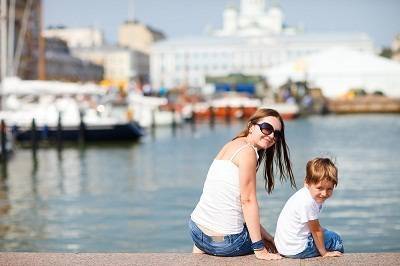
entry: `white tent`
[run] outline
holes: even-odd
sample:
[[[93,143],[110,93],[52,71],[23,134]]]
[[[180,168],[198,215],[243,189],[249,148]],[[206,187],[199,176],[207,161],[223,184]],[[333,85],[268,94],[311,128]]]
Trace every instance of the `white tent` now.
[[[370,93],[377,91],[382,91],[385,95],[393,97],[400,97],[400,63],[370,53],[338,47],[327,50],[320,53],[307,56],[269,69],[266,73],[267,80],[273,87],[277,87],[285,83],[289,78],[293,81],[302,81],[307,80],[313,86],[321,88],[325,96],[330,97],[337,97],[344,94],[350,89],[361,88]]]

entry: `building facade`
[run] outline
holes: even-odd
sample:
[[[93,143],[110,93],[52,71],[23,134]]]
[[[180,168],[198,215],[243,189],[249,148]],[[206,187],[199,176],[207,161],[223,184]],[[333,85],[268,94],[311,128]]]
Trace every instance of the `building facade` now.
[[[240,9],[238,9],[234,6],[228,6],[223,12],[223,28],[219,30],[214,31],[212,35],[219,36],[254,36],[271,35],[275,34],[278,35],[284,33],[294,33],[296,29],[283,26],[284,18],[282,10],[276,5],[274,5],[267,10],[265,0],[242,0],[240,3]]]
[[[51,27],[43,31],[43,36],[47,38],[58,38],[65,41],[70,48],[81,47],[98,47],[104,45],[104,37],[102,31],[98,29],[91,27],[72,28],[62,27]]]
[[[150,58],[150,73],[152,85],[156,87],[164,87],[171,88],[183,85],[198,88],[205,86],[207,76],[222,76],[234,73],[240,73],[246,75],[265,75],[269,68],[305,55],[316,53],[335,46],[341,46],[356,50],[372,52],[374,48],[371,39],[364,33],[346,34],[341,33],[321,34],[307,34],[294,30],[288,30],[283,27],[283,15],[279,8],[275,6],[265,12],[265,0],[241,0],[240,11],[233,12],[233,7],[228,7],[224,13],[224,24],[223,29],[213,32],[212,36],[177,38],[155,43],[152,47]]]
[[[397,34],[392,42],[391,47],[392,55],[392,59],[397,61],[400,62],[400,34]]]
[[[101,46],[103,47],[83,48],[76,48],[70,49],[73,55],[83,60],[86,60],[98,65],[102,65],[104,69],[104,74],[103,79],[109,81],[113,84],[128,84],[133,79],[137,77],[141,77],[148,80],[149,72],[149,59],[148,55],[138,51],[135,51],[125,47],[113,46]]]
[[[82,60],[78,58],[71,55],[69,48],[65,41],[57,38],[46,38],[46,54],[45,52],[46,60],[45,71],[47,80],[58,80],[74,82],[100,82],[103,78],[103,73],[104,71],[102,65],[95,64],[89,61]]]
[[[340,35],[307,35],[303,34],[294,36],[266,37],[204,37],[176,39],[158,43],[153,46],[150,61],[150,69],[151,81],[154,87],[165,87],[170,88],[179,86],[184,84],[190,87],[203,87],[207,76],[222,76],[234,73],[241,73],[247,75],[264,75],[269,68],[305,55],[316,53],[335,46],[340,46],[363,51],[373,52],[373,46],[369,37],[364,34]]]
[[[165,35],[160,31],[154,29],[137,21],[127,21],[120,26],[118,30],[118,43],[120,46],[127,47],[133,50],[139,51],[146,54],[149,54],[151,45],[156,42],[165,39]]]

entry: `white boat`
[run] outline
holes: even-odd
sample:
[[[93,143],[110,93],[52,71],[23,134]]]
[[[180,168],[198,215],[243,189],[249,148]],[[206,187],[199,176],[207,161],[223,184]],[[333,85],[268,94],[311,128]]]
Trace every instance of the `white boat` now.
[[[134,93],[128,94],[128,104],[129,108],[133,113],[132,115],[134,120],[138,122],[140,126],[144,127],[157,126],[166,126],[174,124],[172,123],[178,124],[182,123],[182,117],[180,113],[175,111],[168,107],[168,101],[166,98],[150,96],[145,96],[140,94]]]
[[[77,140],[83,129],[80,121],[84,121],[84,138],[89,141],[94,140],[126,140],[137,139],[143,134],[139,125],[135,122],[129,122],[117,118],[110,115],[110,107],[103,105],[97,105],[96,98],[102,93],[101,88],[94,85],[89,86],[71,83],[38,81],[24,81],[13,79],[7,83],[7,78],[3,83],[2,101],[3,105],[3,109],[0,113],[0,119],[4,120],[7,126],[12,128],[18,140],[25,140],[29,139],[29,133],[31,129],[33,118],[37,128],[37,132],[40,137],[52,139],[57,136],[67,140]],[[57,132],[59,121],[60,117],[62,128],[62,132]]]
[[[281,116],[284,120],[291,120],[297,118],[300,114],[300,109],[297,103],[293,103],[287,102],[283,103],[269,102],[267,101],[262,104],[261,108],[267,108],[276,110]]]

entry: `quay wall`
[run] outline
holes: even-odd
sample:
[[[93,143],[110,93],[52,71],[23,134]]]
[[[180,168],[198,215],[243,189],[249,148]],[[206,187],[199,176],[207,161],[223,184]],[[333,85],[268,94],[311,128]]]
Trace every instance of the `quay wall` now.
[[[246,265],[307,265],[400,265],[400,253],[346,253],[341,257],[303,259],[305,260],[293,259],[284,259],[277,261],[265,261],[256,259],[254,255],[243,256],[239,257],[218,257],[201,254],[177,253],[34,253],[12,252],[4,252],[0,254],[0,265],[4,266],[13,265],[40,265],[44,266],[67,265],[169,265],[192,265],[190,266],[201,265],[214,266],[227,265],[239,266]]]

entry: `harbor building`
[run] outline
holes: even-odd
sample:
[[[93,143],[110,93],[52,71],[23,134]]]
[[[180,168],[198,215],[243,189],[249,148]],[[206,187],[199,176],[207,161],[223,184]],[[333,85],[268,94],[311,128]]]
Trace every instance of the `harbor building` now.
[[[397,61],[400,62],[400,33],[398,34],[397,34],[392,42],[391,47],[392,55],[392,59]]]
[[[374,49],[373,42],[366,33],[305,33],[300,29],[284,27],[283,11],[276,5],[266,10],[265,0],[241,0],[239,11],[231,6],[227,7],[224,12],[223,29],[212,31],[209,36],[202,36],[175,38],[155,43],[152,47],[150,57],[150,71],[151,81],[154,87],[164,87],[171,88],[183,85],[200,89],[206,85],[206,77],[213,76],[222,76],[237,73],[254,76],[260,75],[264,77],[270,68],[306,55],[317,53],[333,47],[339,46],[355,50],[373,53]]]
[[[267,10],[265,0],[248,0],[246,1],[241,1],[239,11],[235,6],[231,5],[227,6],[223,12],[223,28],[221,29],[212,31],[212,34],[216,36],[254,36],[277,35],[284,33],[287,34],[294,34],[302,30],[291,27],[284,26],[284,18],[282,10],[280,9],[278,5],[274,4]]]
[[[117,84],[125,87],[131,80],[137,77],[143,77],[144,79],[148,79],[149,71],[149,58],[147,54],[126,47],[112,46],[100,46],[102,47],[80,48],[72,48],[71,53],[80,59],[89,61],[93,63],[104,67],[104,74],[103,79],[110,82],[112,84]]]
[[[139,51],[146,54],[150,54],[150,48],[152,44],[161,40],[165,39],[165,35],[162,32],[144,24],[136,20],[130,20],[125,22],[119,27],[118,32],[118,42],[119,46],[126,47],[136,51]]]
[[[55,27],[50,27],[43,31],[43,36],[47,38],[58,38],[64,40],[70,48],[81,47],[98,47],[104,45],[104,37],[103,32],[99,29],[92,27],[81,27],[73,28],[62,26]]]
[[[57,38],[45,38],[46,46],[46,51],[45,53],[46,63],[45,67],[47,80],[57,80],[77,82],[85,82],[89,81],[96,82],[100,82],[103,78],[103,68],[101,65],[95,64],[89,61],[80,59],[71,55],[70,50],[66,42]]]

